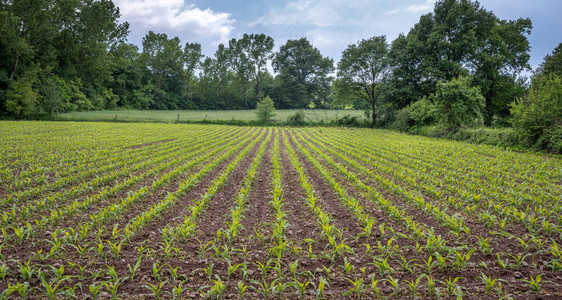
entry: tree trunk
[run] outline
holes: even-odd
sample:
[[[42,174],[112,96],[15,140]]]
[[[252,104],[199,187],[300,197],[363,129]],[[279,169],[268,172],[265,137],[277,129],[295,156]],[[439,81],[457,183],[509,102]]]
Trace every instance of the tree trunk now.
[[[16,72],[19,59],[20,58],[16,56],[15,61],[14,59],[13,70],[11,73],[10,78],[10,82],[12,82]]]
[[[259,76],[260,75],[256,76],[256,96],[259,97],[260,89],[260,80]]]
[[[375,105],[375,101],[373,101],[371,102],[372,114],[372,122],[371,127],[374,128],[375,126],[376,118]]]

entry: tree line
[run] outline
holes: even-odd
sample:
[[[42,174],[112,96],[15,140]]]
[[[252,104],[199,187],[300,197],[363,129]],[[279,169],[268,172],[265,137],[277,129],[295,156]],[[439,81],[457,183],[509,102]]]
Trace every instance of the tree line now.
[[[398,126],[409,127],[433,122],[445,115],[452,126],[474,123],[488,125],[507,125],[510,121],[513,102],[529,94],[529,85],[520,72],[530,70],[528,37],[533,26],[529,19],[503,20],[473,0],[441,0],[436,2],[433,12],[423,15],[407,34],[401,34],[391,42],[384,36],[373,36],[351,44],[343,52],[339,63],[324,55],[305,37],[288,41],[275,52],[273,38],[264,34],[245,34],[220,45],[210,58],[202,54],[201,45],[195,42],[182,43],[179,38],[151,31],[143,38],[142,49],[127,42],[128,23],[119,23],[119,9],[111,0],[29,0],[11,1],[1,0],[0,9],[0,114],[18,117],[49,115],[77,110],[130,109],[254,109],[259,101],[267,96],[273,99],[276,108],[363,108],[374,126],[384,126],[398,121]],[[542,67],[536,73],[552,72]],[[269,64],[274,72],[268,70]]]

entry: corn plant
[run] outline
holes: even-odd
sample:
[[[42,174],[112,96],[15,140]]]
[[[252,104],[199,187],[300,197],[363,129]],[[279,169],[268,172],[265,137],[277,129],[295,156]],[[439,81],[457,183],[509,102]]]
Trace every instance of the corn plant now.
[[[421,280],[427,275],[423,274],[416,278],[411,280],[412,281],[406,280],[406,282],[411,294],[412,299],[413,298],[417,297],[417,293],[419,286],[420,288]]]
[[[357,299],[361,299],[365,289],[365,286],[364,281],[362,277],[357,277],[353,280],[346,278],[352,285],[352,287],[346,292],[342,295],[348,296],[349,295],[354,295]]]
[[[165,281],[163,282],[159,282],[158,284],[154,284],[148,283],[145,285],[142,286],[152,292],[153,297],[156,299],[160,299],[160,298],[162,291],[163,286],[167,283]]]
[[[525,283],[531,290],[537,293],[540,293],[542,288],[542,274],[538,274],[534,279],[531,275],[529,280],[522,279],[521,281]]]
[[[134,277],[136,273],[140,267],[142,260],[142,255],[139,255],[139,256],[134,266],[132,268],[130,264],[127,264],[127,267],[129,271],[129,278],[131,282],[134,282]]]

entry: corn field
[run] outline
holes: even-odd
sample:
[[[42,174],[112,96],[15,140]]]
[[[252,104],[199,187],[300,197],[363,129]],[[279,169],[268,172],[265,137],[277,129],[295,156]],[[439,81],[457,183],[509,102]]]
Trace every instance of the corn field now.
[[[477,298],[558,299],[562,296],[562,158],[542,154],[514,152],[493,147],[412,136],[389,131],[366,129],[245,127],[200,125],[45,122],[0,122],[0,299],[109,299],[345,299],[374,298],[473,299]]]

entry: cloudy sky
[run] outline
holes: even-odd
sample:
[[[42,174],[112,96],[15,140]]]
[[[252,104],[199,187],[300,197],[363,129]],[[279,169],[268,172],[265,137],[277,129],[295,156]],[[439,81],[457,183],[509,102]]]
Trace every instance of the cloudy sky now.
[[[351,42],[377,35],[386,35],[389,42],[402,32],[406,33],[418,20],[421,15],[432,11],[435,0],[261,0],[244,1],[226,0],[113,0],[120,8],[122,20],[130,23],[129,41],[140,46],[144,35],[150,30],[170,36],[178,36],[182,42],[197,42],[202,44],[204,54],[211,56],[219,43],[225,43],[232,38],[239,38],[245,33],[264,33],[274,38],[277,49],[289,39],[307,37],[323,54],[338,60],[342,51]],[[558,15],[562,8],[562,0],[480,0],[481,5],[503,19],[531,18],[534,28],[529,38],[531,45],[531,64],[534,69],[562,40],[562,18]]]

